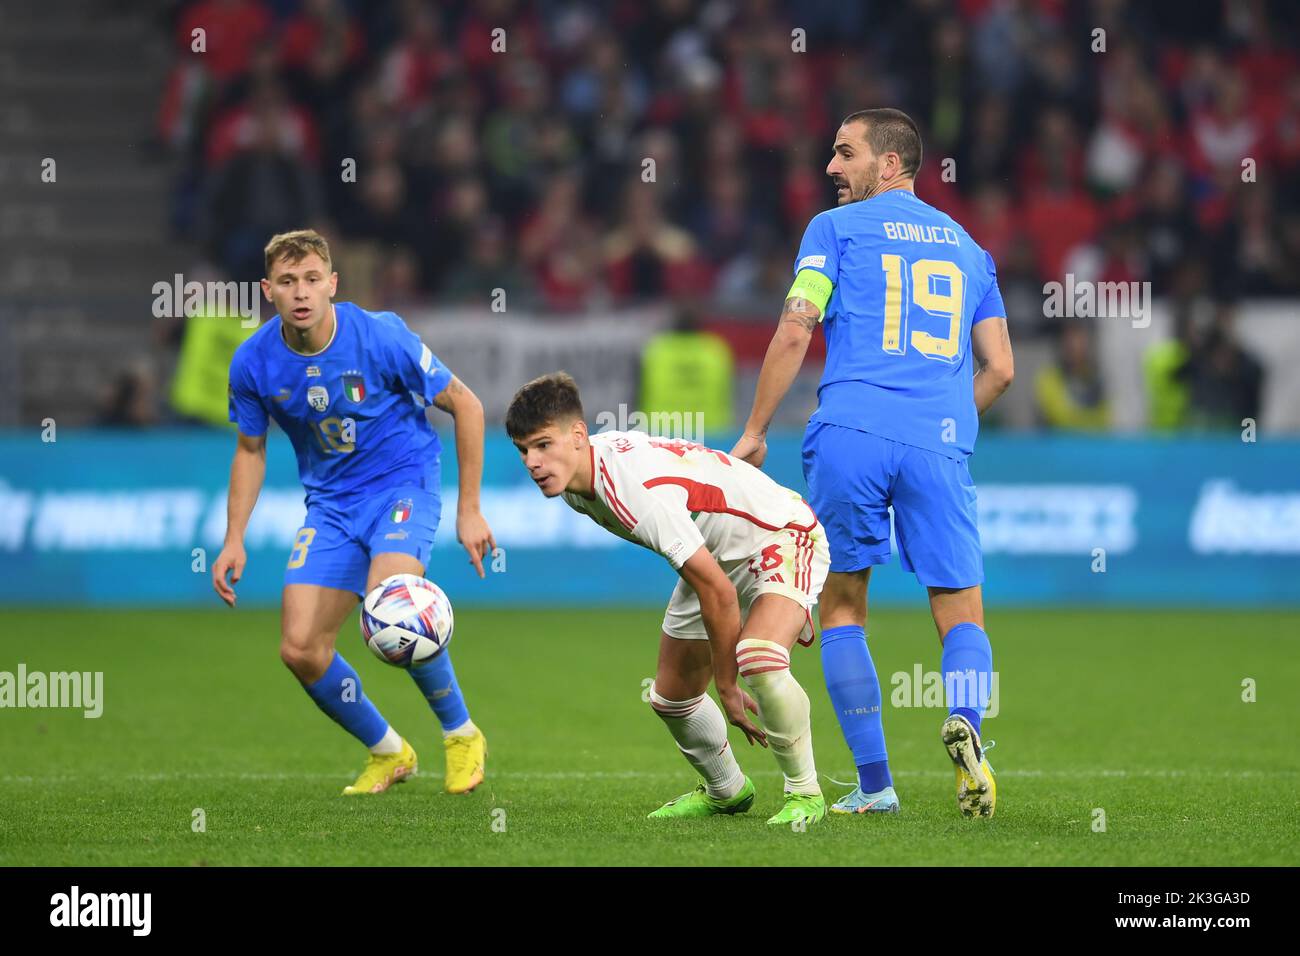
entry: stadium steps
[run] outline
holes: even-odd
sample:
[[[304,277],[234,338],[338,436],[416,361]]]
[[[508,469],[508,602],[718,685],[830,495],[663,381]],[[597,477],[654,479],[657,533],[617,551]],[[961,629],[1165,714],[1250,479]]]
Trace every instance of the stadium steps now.
[[[174,171],[152,140],[153,125],[171,58],[161,16],[167,5],[159,0],[61,0],[53,14],[48,0],[4,0],[0,34],[0,83],[7,93],[0,102],[0,186],[6,198],[0,210],[0,242],[8,252],[0,261],[0,374],[18,386],[19,401],[0,408],[0,423],[34,425],[49,416],[68,426],[94,421],[111,381],[125,368],[166,366],[168,357],[155,353],[152,287],[192,262],[191,251],[170,237],[168,200]],[[56,182],[42,182],[42,160],[56,160]]]

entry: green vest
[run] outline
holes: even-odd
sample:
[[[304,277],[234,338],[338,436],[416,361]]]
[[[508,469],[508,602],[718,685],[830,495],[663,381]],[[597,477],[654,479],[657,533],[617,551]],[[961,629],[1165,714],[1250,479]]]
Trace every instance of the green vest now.
[[[1148,404],[1148,423],[1153,429],[1168,430],[1176,429],[1186,424],[1189,399],[1189,388],[1175,376],[1187,359],[1188,351],[1185,345],[1177,340],[1167,340],[1154,345],[1147,350],[1143,358],[1143,362]]]
[[[668,332],[657,335],[648,342],[642,356],[641,406],[644,413],[664,416],[678,414],[691,423],[689,437],[699,439],[701,430],[705,437],[721,434],[730,429],[733,421],[732,398],[734,360],[729,344],[718,335],[706,332]]]
[[[242,317],[197,315],[187,318],[184,336],[172,385],[171,402],[175,411],[184,416],[212,424],[234,427],[228,420],[228,378],[231,361],[238,346],[256,330],[257,326],[246,328]]]
[[[1034,385],[1039,411],[1046,425],[1050,427],[1083,431],[1102,431],[1108,428],[1110,423],[1110,412],[1108,403],[1103,400],[1092,406],[1083,404],[1071,393],[1068,382],[1060,366],[1052,363],[1042,367],[1036,375]]]

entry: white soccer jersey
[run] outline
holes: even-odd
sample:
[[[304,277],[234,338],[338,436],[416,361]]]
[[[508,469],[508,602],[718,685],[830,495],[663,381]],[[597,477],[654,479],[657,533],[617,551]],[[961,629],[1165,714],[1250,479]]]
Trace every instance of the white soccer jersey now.
[[[637,431],[607,431],[590,436],[594,500],[566,491],[563,496],[567,503],[617,535],[661,554],[678,570],[703,544],[719,563],[744,561],[759,553],[775,531],[786,529],[808,533],[818,524],[811,508],[796,492],[782,486],[750,464],[698,443],[676,439],[659,439]]]

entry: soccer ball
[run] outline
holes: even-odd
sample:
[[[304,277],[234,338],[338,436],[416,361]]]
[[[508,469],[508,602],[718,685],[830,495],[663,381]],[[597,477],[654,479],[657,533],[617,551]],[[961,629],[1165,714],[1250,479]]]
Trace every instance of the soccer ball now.
[[[361,632],[367,647],[378,657],[392,665],[407,668],[423,663],[442,651],[451,639],[454,625],[452,605],[444,592],[435,584],[414,574],[397,574],[386,579],[368,594],[364,600],[360,620]]]

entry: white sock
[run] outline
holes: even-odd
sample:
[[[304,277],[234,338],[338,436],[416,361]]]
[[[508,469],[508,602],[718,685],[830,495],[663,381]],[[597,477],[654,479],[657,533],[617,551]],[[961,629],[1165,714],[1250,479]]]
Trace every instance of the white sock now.
[[[728,799],[735,796],[744,787],[744,778],[727,739],[727,723],[717,703],[706,694],[687,701],[671,701],[661,696],[653,683],[650,690],[650,704],[670,731],[682,753],[703,779],[709,796],[719,799]]]
[[[385,734],[378,742],[369,748],[370,753],[377,755],[393,754],[402,751],[402,738],[390,725]]]
[[[472,736],[478,732],[476,725],[469,718],[463,723],[454,728],[442,730],[444,738],[452,736]]]
[[[737,652],[740,674],[745,680],[759,708],[759,714],[771,749],[785,777],[785,792],[821,794],[814,762],[810,720],[810,703],[806,693],[789,671],[789,651],[779,644],[765,640],[747,639],[738,643]]]

